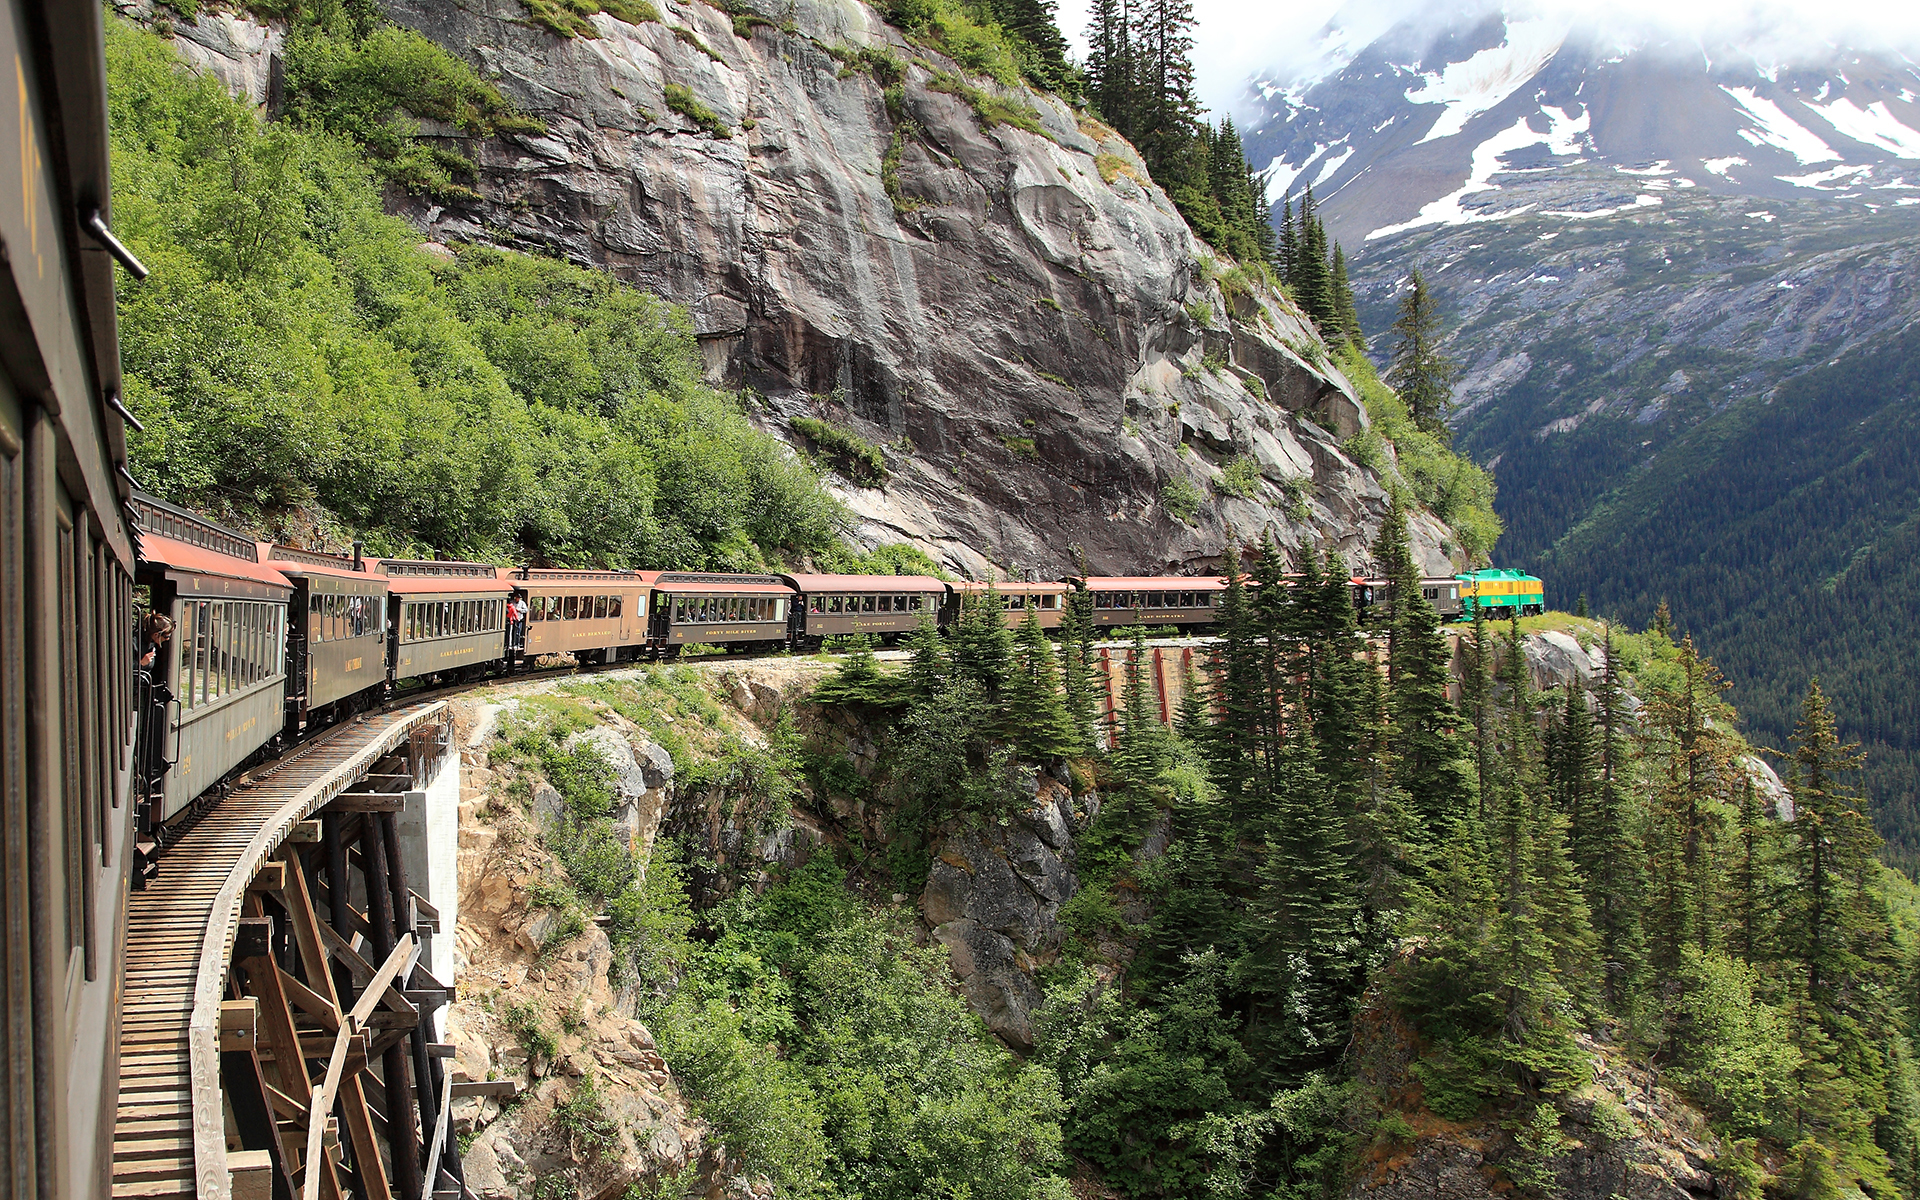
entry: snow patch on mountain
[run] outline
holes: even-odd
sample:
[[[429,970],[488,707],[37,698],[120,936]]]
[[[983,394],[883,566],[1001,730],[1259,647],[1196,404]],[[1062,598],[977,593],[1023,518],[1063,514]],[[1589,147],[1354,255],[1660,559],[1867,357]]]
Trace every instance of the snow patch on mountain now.
[[[1920,159],[1920,132],[1904,124],[1893,114],[1884,100],[1871,103],[1865,109],[1858,107],[1850,98],[1842,97],[1829,104],[1809,104],[1841,135],[1863,144],[1873,146],[1904,159]]]
[[[1775,102],[1759,95],[1752,87],[1723,86],[1719,89],[1733,99],[1758,125],[1757,129],[1751,128],[1739,130],[1737,135],[1756,147],[1769,146],[1789,154],[1805,165],[1834,161],[1839,157],[1822,139],[1786,115]]]
[[[1543,19],[1514,21],[1506,26],[1506,37],[1499,46],[1477,52],[1461,62],[1447,64],[1443,71],[1422,75],[1420,85],[1405,92],[1405,100],[1421,105],[1442,104],[1446,106],[1420,144],[1459,134],[1473,117],[1494,108],[1537,76],[1558,51],[1570,30],[1566,22]]]
[[[1504,169],[1500,159],[1514,151],[1541,144],[1558,157],[1579,155],[1590,126],[1590,111],[1584,111],[1577,117],[1570,116],[1563,108],[1542,107],[1551,124],[1545,134],[1534,130],[1525,116],[1516,120],[1515,124],[1475,146],[1467,181],[1457,190],[1425,205],[1412,220],[1375,229],[1365,236],[1369,240],[1390,236],[1407,230],[1435,224],[1457,225],[1517,215],[1533,206],[1527,205],[1497,213],[1473,212],[1463,207],[1462,200],[1475,193],[1500,190],[1491,178]]]

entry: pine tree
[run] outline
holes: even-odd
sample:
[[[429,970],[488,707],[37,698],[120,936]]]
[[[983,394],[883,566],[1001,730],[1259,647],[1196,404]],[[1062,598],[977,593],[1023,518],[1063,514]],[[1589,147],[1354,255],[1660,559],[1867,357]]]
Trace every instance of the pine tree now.
[[[1479,815],[1484,821],[1490,782],[1489,771],[1493,741],[1492,714],[1492,671],[1493,655],[1485,609],[1476,603],[1473,610],[1472,637],[1467,651],[1466,674],[1463,691],[1473,729],[1472,738]]]
[[[1012,666],[1013,636],[1005,621],[1005,604],[996,584],[990,582],[985,594],[969,594],[963,598],[959,615],[950,636],[955,673],[978,683],[989,703],[997,706],[1003,697]]]
[[[1216,626],[1219,632],[1212,663],[1219,717],[1208,735],[1207,756],[1210,776],[1232,821],[1237,823],[1249,809],[1259,743],[1260,688],[1262,676],[1254,623],[1236,549],[1229,543],[1224,556],[1223,573],[1226,582]]]
[[[1127,0],[1093,0],[1087,32],[1089,47],[1087,66],[1089,99],[1102,118],[1124,135],[1130,135],[1136,127],[1133,100],[1137,70],[1132,40],[1132,12]]]
[[[932,616],[926,616],[905,642],[910,657],[900,685],[903,697],[909,704],[920,705],[929,703],[943,691],[951,674],[951,659]]]
[[[1653,741],[1650,753],[1665,765],[1655,797],[1648,856],[1655,899],[1652,925],[1657,964],[1665,972],[1679,969],[1681,946],[1690,943],[1706,952],[1716,928],[1711,905],[1716,891],[1713,852],[1718,833],[1719,793],[1731,776],[1732,755],[1719,698],[1729,685],[1710,662],[1698,654],[1690,638],[1683,638],[1679,648],[1679,680],[1654,691],[1646,710]]]
[[[1051,760],[1071,753],[1076,744],[1075,734],[1060,692],[1059,669],[1050,644],[1039,621],[1038,610],[1030,607],[1015,639],[1014,664],[1005,693],[1005,724],[1022,756],[1031,761]]]
[[[1632,795],[1627,781],[1628,755],[1625,734],[1627,717],[1611,628],[1603,626],[1603,666],[1597,681],[1596,705],[1600,736],[1596,746],[1598,777],[1592,820],[1577,842],[1583,857],[1578,862],[1584,877],[1598,939],[1603,973],[1600,983],[1603,1001],[1611,1011],[1623,1011],[1634,981],[1646,963],[1641,911],[1645,896],[1645,878],[1637,844],[1637,823],[1631,811]]]
[[[1057,24],[1053,0],[990,0],[989,9],[993,19],[1015,40],[1024,76],[1035,84],[1073,100],[1080,94],[1080,79],[1067,59],[1067,43]]]
[[[1417,269],[1412,272],[1409,289],[1401,303],[1399,315],[1391,329],[1395,344],[1385,382],[1398,393],[1418,427],[1444,440],[1451,437],[1445,420],[1452,407],[1452,384],[1458,373],[1457,364],[1440,349],[1441,327],[1437,301]]]
[[[1118,749],[1114,762],[1121,777],[1131,789],[1147,788],[1158,781],[1166,766],[1166,731],[1152,711],[1151,685],[1146,678],[1145,671],[1149,652],[1145,644],[1145,627],[1134,626],[1120,632],[1131,639],[1124,672]]]
[[[1864,760],[1856,744],[1841,745],[1827,700],[1817,680],[1811,681],[1794,737],[1793,769],[1790,784],[1795,803],[1790,862],[1799,902],[1787,928],[1793,951],[1804,967],[1807,994],[1817,1008],[1832,1010],[1837,989],[1859,971],[1855,926],[1864,918],[1854,903],[1879,842],[1859,796],[1849,788],[1848,777],[1861,770]]]
[[[1085,587],[1086,567],[1083,562],[1067,596],[1062,617],[1062,653],[1066,708],[1075,736],[1075,753],[1091,754],[1098,744],[1097,721],[1101,706],[1097,702],[1101,689],[1093,648],[1094,622],[1092,593]]]
[[[1423,839],[1430,846],[1444,842],[1463,813],[1469,787],[1456,730],[1457,715],[1448,696],[1450,654],[1432,605],[1423,597],[1419,573],[1408,546],[1404,511],[1397,497],[1392,500],[1373,552],[1392,582],[1388,611],[1388,686],[1398,784],[1424,828]]]
[[[1333,327],[1329,332],[1334,341],[1343,340],[1356,347],[1364,346],[1364,337],[1358,316],[1355,298],[1349,278],[1346,258],[1340,244],[1334,243],[1330,285],[1333,301]]]
[[[1773,826],[1760,801],[1752,778],[1745,779],[1736,810],[1736,825],[1732,864],[1729,870],[1727,910],[1731,925],[1728,949],[1748,964],[1760,962],[1774,893],[1769,881]]]

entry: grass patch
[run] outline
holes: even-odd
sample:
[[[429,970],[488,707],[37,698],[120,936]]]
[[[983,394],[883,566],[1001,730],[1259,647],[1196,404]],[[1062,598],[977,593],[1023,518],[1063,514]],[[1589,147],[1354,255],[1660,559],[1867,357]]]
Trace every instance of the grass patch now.
[[[522,5],[534,23],[561,37],[597,38],[599,34],[589,18],[603,12],[616,19],[634,25],[662,20],[658,8],[647,0],[521,0]]]
[[[1006,125],[1032,133],[1049,136],[1040,124],[1035,110],[1023,101],[1009,99],[986,91],[953,72],[936,69],[927,85],[929,90],[954,95],[969,104],[984,129],[989,130],[999,125]]]
[[[667,83],[663,89],[665,103],[669,109],[685,117],[704,129],[715,138],[722,139],[732,138],[732,128],[714,112],[700,102],[686,85],[678,83]]]
[[[1028,437],[1007,437],[1003,436],[1000,440],[1007,449],[1019,457],[1030,459],[1038,459],[1038,454],[1037,446],[1034,438]]]
[[[1095,165],[1104,183],[1112,185],[1117,178],[1125,177],[1143,188],[1147,186],[1148,181],[1132,161],[1110,152],[1103,152],[1096,155]]]
[[[790,423],[792,428],[811,443],[834,463],[835,468],[853,482],[868,486],[879,486],[889,475],[881,449],[848,430],[821,419],[809,417],[796,417]]]
[[[676,26],[672,30],[676,39],[694,48],[716,63],[724,61],[720,55],[704,43],[692,29]]]

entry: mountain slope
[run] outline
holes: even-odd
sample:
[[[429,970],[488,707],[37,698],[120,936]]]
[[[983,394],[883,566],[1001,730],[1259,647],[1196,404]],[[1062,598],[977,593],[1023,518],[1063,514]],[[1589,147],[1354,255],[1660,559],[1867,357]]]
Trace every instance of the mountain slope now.
[[[1592,24],[1525,16],[1519,6],[1467,5],[1363,35],[1363,9],[1336,16],[1313,68],[1260,85],[1248,152],[1297,196],[1310,182],[1331,234],[1344,240],[1365,328],[1386,329],[1410,269],[1422,269],[1452,327],[1446,347],[1461,364],[1455,446],[1494,471],[1505,528],[1498,557],[1541,573],[1564,602],[1586,591],[1600,611],[1643,624],[1663,597],[1736,683],[1735,699],[1762,740],[1784,746],[1808,674],[1824,677],[1847,735],[1869,743],[1872,786],[1894,859],[1912,866],[1920,839],[1920,760],[1911,731],[1920,683],[1887,662],[1887,648],[1915,637],[1905,561],[1920,470],[1907,441],[1920,304],[1920,75],[1905,57],[1806,43],[1785,57],[1735,36],[1684,46],[1596,34]]]

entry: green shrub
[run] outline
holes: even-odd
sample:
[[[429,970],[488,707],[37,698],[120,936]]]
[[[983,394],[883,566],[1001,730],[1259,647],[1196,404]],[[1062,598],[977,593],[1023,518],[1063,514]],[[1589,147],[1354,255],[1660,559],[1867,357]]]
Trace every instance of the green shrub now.
[[[523,1001],[517,1001],[508,1005],[502,1014],[502,1022],[507,1031],[515,1036],[529,1055],[551,1059],[559,1053],[558,1041],[554,1034],[544,1026],[532,1005]]]
[[[725,139],[733,137],[733,130],[715,113],[700,102],[686,85],[678,83],[667,83],[663,89],[665,103],[670,110],[680,114],[704,129],[715,138]]]
[[[589,1072],[575,1084],[566,1100],[555,1105],[553,1116],[555,1126],[567,1136],[572,1145],[594,1156],[616,1143],[619,1137],[619,1125],[607,1112],[594,1076]]]
[[[796,417],[791,420],[790,427],[833,459],[835,468],[852,481],[867,486],[879,486],[888,476],[884,455],[878,447],[848,430],[824,420],[810,417]]]
[[[1204,499],[1199,489],[1186,476],[1173,476],[1163,486],[1160,493],[1162,504],[1170,515],[1184,523],[1192,523]]]
[[[935,71],[927,83],[927,90],[955,95],[970,106],[984,129],[990,130],[997,125],[1004,124],[1036,134],[1046,134],[1035,111],[1022,100],[1009,99],[976,86],[960,75],[947,71]]]
[[[1223,465],[1216,486],[1221,494],[1247,499],[1252,498],[1258,494],[1262,477],[1258,462],[1248,455],[1236,455]]]

